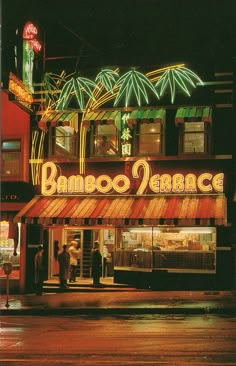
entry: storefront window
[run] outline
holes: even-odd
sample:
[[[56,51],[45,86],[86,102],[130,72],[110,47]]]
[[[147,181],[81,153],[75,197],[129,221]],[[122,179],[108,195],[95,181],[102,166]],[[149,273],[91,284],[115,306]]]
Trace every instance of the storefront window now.
[[[11,262],[12,264],[13,269],[11,273],[9,278],[12,279],[19,279],[20,277],[20,236],[18,236],[18,238],[17,242],[15,242],[14,235],[12,228],[12,224],[7,221],[1,221],[0,224],[0,277],[5,277],[5,274],[3,268],[3,264],[6,262]],[[18,232],[20,233],[20,231],[18,228]]]
[[[92,154],[95,156],[114,156],[118,155],[119,150],[118,143],[118,131],[115,125],[113,124],[106,124],[102,125],[98,125],[94,126],[93,143],[93,150]]]
[[[138,130],[136,134],[136,142],[137,146],[136,147],[138,156],[139,155],[144,155],[151,154],[155,155],[161,153],[161,123],[147,123],[141,122],[138,127]]]
[[[140,228],[118,229],[117,234],[117,247],[115,259],[115,266],[127,267],[131,267],[151,269],[152,265],[152,228]]]
[[[180,228],[150,228],[140,228],[118,229],[118,246],[116,250],[116,259],[115,266],[124,267],[132,267],[148,269],[169,269],[204,271],[215,271],[216,237],[215,228],[196,228],[192,227]]]
[[[3,140],[1,146],[2,166],[2,170],[1,174],[2,176],[13,177],[18,177],[20,176],[21,166],[21,140],[19,139],[15,139],[13,140]]]

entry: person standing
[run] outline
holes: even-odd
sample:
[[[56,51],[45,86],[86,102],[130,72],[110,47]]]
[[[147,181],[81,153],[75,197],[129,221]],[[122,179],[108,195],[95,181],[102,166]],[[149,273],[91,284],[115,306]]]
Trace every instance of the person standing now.
[[[102,273],[102,256],[99,250],[99,244],[96,240],[94,243],[94,247],[92,251],[92,269],[93,285],[95,286],[99,286],[100,284],[100,277]]]
[[[76,282],[76,273],[78,262],[79,257],[80,259],[80,249],[77,249],[78,243],[77,241],[73,240],[72,240],[69,248],[70,264],[70,275],[69,282]]]
[[[42,245],[39,245],[38,248],[37,252],[34,258],[35,277],[35,289],[36,295],[42,295],[43,284],[44,278],[44,273],[43,258],[43,254],[44,250]]]
[[[106,245],[103,245],[103,277],[106,277],[107,275],[107,264],[108,250]]]
[[[68,288],[67,283],[67,282],[69,275],[69,266],[70,256],[68,252],[67,251],[67,246],[65,243],[63,246],[63,250],[59,253],[58,257],[59,265],[59,274],[60,284],[60,288],[65,289],[63,288]]]

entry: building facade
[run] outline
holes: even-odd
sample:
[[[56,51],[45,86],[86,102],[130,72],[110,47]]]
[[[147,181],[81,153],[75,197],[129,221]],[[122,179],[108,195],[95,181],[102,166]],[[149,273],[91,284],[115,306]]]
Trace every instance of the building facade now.
[[[102,70],[96,78],[96,83],[84,78],[65,79],[62,72],[50,85],[51,74],[45,75],[42,82],[35,85],[27,79],[28,91],[32,94],[35,107],[30,120],[20,124],[21,130],[15,130],[8,141],[8,130],[3,130],[2,140],[3,166],[2,175],[7,183],[11,164],[4,150],[14,139],[12,154],[19,148],[18,136],[24,136],[23,168],[18,170],[18,174],[23,174],[21,181],[28,183],[33,196],[26,199],[20,208],[14,201],[14,217],[11,221],[19,231],[18,238],[21,258],[19,289],[22,293],[33,291],[34,256],[38,245],[44,244],[45,279],[55,278],[58,274],[57,254],[65,243],[69,245],[71,240],[77,240],[82,252],[77,271],[77,277],[90,277],[91,251],[94,241],[98,240],[103,258],[103,275],[114,277],[114,281],[138,287],[162,290],[235,289],[235,181],[236,177],[234,139],[235,130],[234,117],[234,74],[232,70],[217,71],[208,81],[203,81],[183,64],[143,73],[133,69],[120,76],[117,70]],[[22,187],[21,192],[28,192],[28,187]],[[6,100],[6,110],[12,109]],[[18,182],[18,176],[14,174],[13,181]],[[11,126],[5,118],[4,125]],[[13,260],[9,253],[8,260]]]

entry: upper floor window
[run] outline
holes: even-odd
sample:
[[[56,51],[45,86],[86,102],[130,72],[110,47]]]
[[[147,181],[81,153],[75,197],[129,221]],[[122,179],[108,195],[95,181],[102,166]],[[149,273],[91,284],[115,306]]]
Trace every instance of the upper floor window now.
[[[67,156],[76,157],[77,155],[77,135],[75,132],[74,128],[73,128],[69,126],[61,126],[57,127],[53,127],[50,129],[51,135],[51,155],[54,156]]]
[[[154,123],[148,123],[140,121],[136,128],[135,141],[135,146],[136,154],[139,155],[156,155],[161,153],[162,151],[162,125],[160,122]]]
[[[179,152],[183,154],[206,154],[210,152],[210,141],[211,133],[210,135],[211,127],[211,107],[193,107],[189,108],[178,108],[175,119],[175,123],[180,126],[180,133],[179,135],[180,139]]]
[[[5,140],[2,140],[1,147],[1,162],[2,168],[1,175],[4,177],[19,177],[21,174],[21,154],[22,148],[20,139],[9,139]]]
[[[95,156],[117,156],[119,152],[119,145],[118,140],[119,142],[118,130],[114,124],[99,124],[93,126],[93,140],[92,149],[93,147],[92,155]]]
[[[206,127],[204,122],[187,122],[183,124],[182,139],[182,151],[180,152],[187,153],[207,153],[208,151],[208,125],[206,125]]]

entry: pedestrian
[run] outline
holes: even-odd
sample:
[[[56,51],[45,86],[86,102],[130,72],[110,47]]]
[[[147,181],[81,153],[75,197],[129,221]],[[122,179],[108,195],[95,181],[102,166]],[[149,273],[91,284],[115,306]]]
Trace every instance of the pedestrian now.
[[[103,277],[106,277],[107,275],[107,264],[108,250],[106,245],[104,245],[103,248]]]
[[[42,245],[39,245],[34,259],[35,271],[35,291],[36,295],[42,295],[43,284],[44,278],[44,271],[43,258],[43,254],[44,250]]]
[[[98,241],[95,241],[94,243],[94,247],[92,251],[92,269],[93,285],[96,286],[100,286],[100,277],[102,274],[102,256],[99,250],[99,245]]]
[[[63,250],[58,254],[59,268],[59,272],[60,288],[65,289],[63,288],[68,288],[67,281],[68,281],[69,273],[69,268],[70,256],[68,252],[67,251],[67,246],[65,243],[63,246]]]
[[[78,260],[80,257],[80,247],[78,250],[78,242],[74,240],[72,240],[69,248],[70,264],[70,275],[69,282],[76,282],[76,274],[78,262]]]

